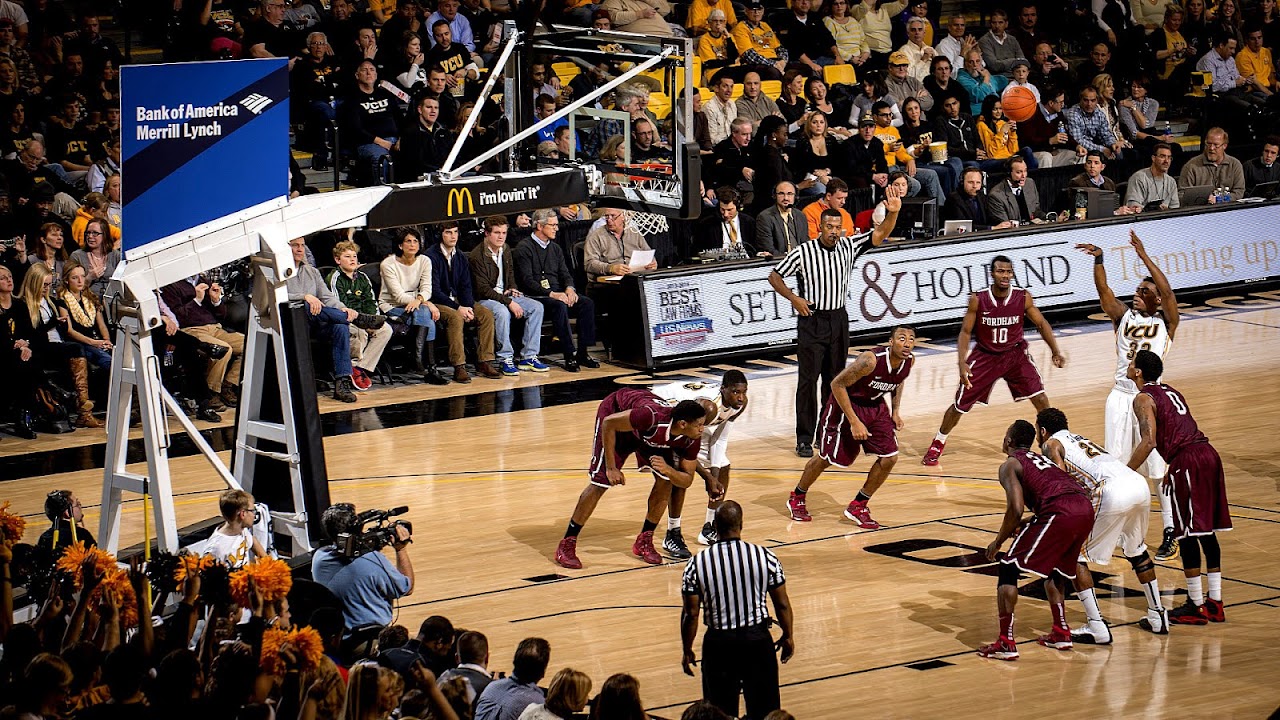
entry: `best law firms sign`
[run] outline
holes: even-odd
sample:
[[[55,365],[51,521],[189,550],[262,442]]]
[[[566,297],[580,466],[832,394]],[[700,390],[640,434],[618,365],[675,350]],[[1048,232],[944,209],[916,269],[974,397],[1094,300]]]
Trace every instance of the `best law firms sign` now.
[[[121,68],[123,215],[129,229],[124,235],[125,258],[136,257],[144,245],[251,207],[273,201],[285,203],[289,194],[288,81],[287,59],[258,59],[153,65],[127,65]]]
[[[992,258],[1003,253],[1015,261],[1015,284],[1031,291],[1041,309],[1097,303],[1097,295],[1092,278],[1093,259],[1073,247],[1080,243],[1093,243],[1104,249],[1109,281],[1118,294],[1130,293],[1146,272],[1128,243],[1128,229],[1134,228],[1177,291],[1280,276],[1280,249],[1275,232],[1280,225],[1280,205],[1267,203],[1199,213],[1158,216],[1136,222],[1070,227],[1020,236],[1001,234],[967,237],[948,244],[886,245],[861,257],[853,270],[847,301],[851,332],[859,333],[890,328],[899,323],[923,325],[958,321],[963,315],[970,293],[989,285],[988,267]],[[683,274],[661,274],[641,280],[647,317],[650,358],[678,358],[794,344],[796,337],[795,310],[767,284],[773,263],[734,264]]]

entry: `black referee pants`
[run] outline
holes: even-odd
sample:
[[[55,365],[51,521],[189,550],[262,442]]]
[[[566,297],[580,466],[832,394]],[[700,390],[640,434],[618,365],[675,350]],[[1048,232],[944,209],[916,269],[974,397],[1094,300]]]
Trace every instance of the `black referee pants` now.
[[[738,718],[739,694],[745,696],[746,714],[743,719],[760,720],[770,712],[781,707],[777,663],[773,641],[766,622],[753,627],[734,630],[708,630],[704,636],[702,667],[703,698],[734,718]]]
[[[849,345],[848,314],[844,308],[830,311],[816,310],[808,317],[798,317],[798,347],[797,351],[799,366],[796,399],[796,431],[798,443],[813,444],[819,410],[830,394],[830,385],[835,376],[843,369],[847,360]],[[815,387],[820,379],[821,386]]]

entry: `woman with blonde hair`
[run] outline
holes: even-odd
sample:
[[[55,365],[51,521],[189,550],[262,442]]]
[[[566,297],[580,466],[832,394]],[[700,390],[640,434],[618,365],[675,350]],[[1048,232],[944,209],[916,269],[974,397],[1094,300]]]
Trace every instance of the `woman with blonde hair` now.
[[[403,678],[396,671],[375,665],[366,663],[353,666],[349,672],[346,696],[345,720],[389,720],[399,703],[404,686]]]
[[[548,688],[545,703],[528,706],[520,716],[518,720],[565,720],[582,711],[590,696],[592,681],[586,674],[566,667],[555,674]]]
[[[113,345],[110,341],[100,298],[88,288],[85,268],[77,263],[67,263],[62,274],[62,286],[56,297],[60,320],[66,325],[68,338],[83,345],[86,360],[95,367],[106,370],[110,368]]]
[[[58,362],[65,360],[76,391],[79,414],[75,422],[76,427],[93,428],[102,427],[102,423],[92,415],[94,404],[89,395],[86,347],[76,342],[68,342],[64,335],[65,326],[60,319],[60,310],[52,295],[53,278],[50,269],[44,263],[33,263],[24,277],[19,296],[27,315],[20,329],[14,334],[25,336],[38,362],[47,367],[53,367]],[[14,317],[15,324],[21,319]]]

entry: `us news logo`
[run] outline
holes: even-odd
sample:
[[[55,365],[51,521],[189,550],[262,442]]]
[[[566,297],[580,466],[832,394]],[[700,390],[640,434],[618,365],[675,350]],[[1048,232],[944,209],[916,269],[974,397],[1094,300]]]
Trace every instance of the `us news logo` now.
[[[259,115],[273,102],[272,99],[257,93],[254,93],[244,98],[239,104],[254,114]]]

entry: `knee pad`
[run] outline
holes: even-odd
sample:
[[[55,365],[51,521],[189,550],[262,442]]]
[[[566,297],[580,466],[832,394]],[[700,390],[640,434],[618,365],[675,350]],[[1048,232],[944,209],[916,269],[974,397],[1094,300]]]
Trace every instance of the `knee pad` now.
[[[1017,585],[1020,572],[1018,568],[1015,564],[1001,561],[998,576],[998,585]]]
[[[1203,548],[1205,565],[1206,568],[1221,568],[1221,554],[1219,542],[1215,534],[1199,537],[1200,546]]]
[[[1154,570],[1154,563],[1150,556],[1146,551],[1139,556],[1127,558],[1131,565],[1135,573],[1140,574]]]

